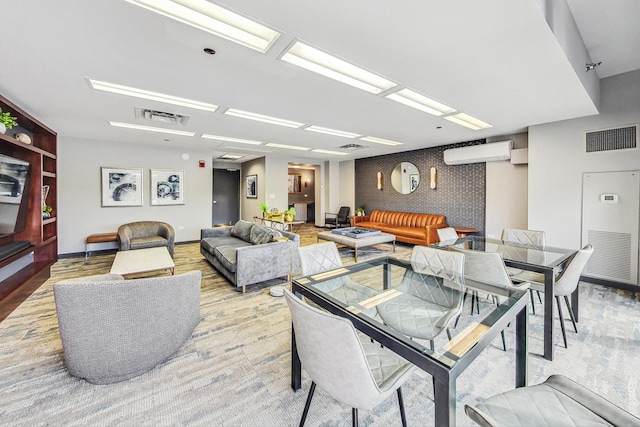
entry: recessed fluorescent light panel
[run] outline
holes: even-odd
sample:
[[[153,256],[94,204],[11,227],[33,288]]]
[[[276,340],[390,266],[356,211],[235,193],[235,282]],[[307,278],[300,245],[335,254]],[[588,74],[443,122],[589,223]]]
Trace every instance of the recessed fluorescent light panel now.
[[[438,116],[450,113],[457,111],[456,110],[448,106],[419,93],[407,88],[403,89],[388,95],[385,97],[405,105],[433,115]]]
[[[311,151],[318,153],[336,155],[347,155],[348,153],[334,151],[321,149],[314,149]]]
[[[322,127],[316,126],[310,126],[303,129],[305,130],[320,133],[341,137],[348,138],[356,138],[360,136],[360,135],[352,133]]]
[[[375,94],[382,92],[396,86],[396,83],[347,62],[332,55],[310,46],[300,41],[297,41],[279,58],[284,61],[360,89]]]
[[[306,151],[310,150],[310,148],[288,145],[273,143],[267,143],[266,146],[275,148],[279,148],[295,150]]]
[[[140,130],[154,132],[171,134],[185,136],[194,136],[196,132],[191,132],[169,129],[153,127],[120,122],[109,121],[110,126],[119,127]]]
[[[360,140],[374,143],[392,146],[402,145],[403,143],[395,141],[379,138],[368,136],[360,138]]]
[[[279,37],[280,33],[259,23],[214,4],[206,0],[124,0],[130,3],[207,32],[263,53],[267,51],[274,41]]]
[[[134,97],[161,102],[196,109],[213,112],[217,110],[218,106],[213,104],[173,96],[164,94],[116,84],[112,83],[88,79],[89,83],[93,89],[113,93]]]
[[[475,118],[465,113],[459,113],[454,115],[444,117],[444,119],[456,124],[466,127],[473,130],[479,130],[494,127],[490,124]]]
[[[295,128],[299,128],[305,124],[291,121],[268,116],[258,114],[235,109],[229,108],[223,113],[226,115],[262,122],[270,124],[278,125],[286,127]]]
[[[263,142],[253,140],[249,140],[236,138],[221,136],[206,134],[202,134],[201,137],[207,139],[218,140],[222,141],[233,142],[252,145],[261,145],[262,143]]]
[[[241,158],[245,156],[244,155],[226,154],[223,155],[218,158],[221,159],[232,160],[236,160]]]

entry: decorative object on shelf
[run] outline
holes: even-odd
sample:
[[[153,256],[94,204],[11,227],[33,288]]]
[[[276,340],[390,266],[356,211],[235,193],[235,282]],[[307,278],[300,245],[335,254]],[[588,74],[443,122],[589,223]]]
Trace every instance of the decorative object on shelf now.
[[[269,208],[267,204],[264,201],[260,203],[260,210],[261,210],[263,214],[262,215],[263,218],[267,218],[268,216],[268,212]]]
[[[356,215],[358,216],[362,216],[366,215],[364,205],[359,205],[357,209],[356,210]]]
[[[30,144],[32,143],[32,139],[31,138],[28,134],[24,133],[18,133],[13,137],[17,140],[26,144]]]
[[[18,125],[17,118],[12,116],[9,112],[3,112],[0,108],[0,132],[1,134],[5,134],[6,130]]]
[[[278,208],[271,208],[267,215],[269,219],[270,218],[280,217],[284,214],[277,209]]]
[[[154,170],[150,170],[151,184],[151,205],[185,205],[184,192],[184,180],[185,178],[184,171],[166,170]]]
[[[249,198],[257,198],[257,175],[247,175],[246,178],[246,197]]]
[[[42,208],[42,218],[45,219],[49,219],[51,216],[52,209],[51,207],[47,205],[43,205]]]
[[[102,207],[129,206],[143,206],[143,182],[142,169],[115,168],[101,167],[102,187]]]
[[[431,167],[430,172],[430,188],[432,189],[436,189],[437,185],[437,172],[435,167]]]
[[[49,196],[49,191],[51,187],[50,187],[47,185],[43,185],[42,188],[42,212],[44,212],[44,207],[47,206],[47,196]]]
[[[294,221],[295,215],[296,215],[296,211],[294,207],[289,207],[284,213],[284,221],[286,221],[290,222]]]
[[[383,186],[383,183],[382,172],[377,172],[377,188],[378,190],[382,190]]]

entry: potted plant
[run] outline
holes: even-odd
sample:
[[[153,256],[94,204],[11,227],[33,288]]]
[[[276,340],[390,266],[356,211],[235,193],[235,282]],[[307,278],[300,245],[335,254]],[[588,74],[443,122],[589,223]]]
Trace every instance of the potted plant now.
[[[356,210],[356,215],[359,216],[364,216],[365,214],[365,212],[364,205],[359,205],[359,206]]]
[[[9,112],[3,112],[0,108],[0,133],[5,134],[6,130],[18,125],[17,120],[16,118],[11,116]]]
[[[269,209],[268,205],[264,202],[264,201],[260,203],[260,209],[262,212],[263,218],[267,218],[268,214],[267,213]]]
[[[284,221],[286,221],[290,222],[294,221],[296,211],[294,207],[289,207],[284,213]]]
[[[52,210],[52,207],[51,207],[47,205],[43,205],[42,208],[42,215],[43,219],[47,219],[50,218]]]

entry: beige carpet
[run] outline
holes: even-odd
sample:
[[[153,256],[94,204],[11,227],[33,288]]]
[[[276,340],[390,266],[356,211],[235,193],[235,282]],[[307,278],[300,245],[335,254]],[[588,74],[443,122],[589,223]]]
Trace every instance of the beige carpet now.
[[[267,286],[248,287],[246,295],[239,293],[199,255],[197,243],[176,246],[176,273],[197,269],[203,271],[201,321],[184,347],[170,359],[148,373],[122,383],[98,386],[70,376],[65,370],[52,293],[52,284],[63,278],[108,272],[114,255],[96,255],[87,261],[82,258],[63,259],[54,266],[51,278],[0,325],[0,426],[62,425],[149,426],[197,425],[216,426],[292,426],[298,424],[310,382],[305,373],[301,392],[294,393],[290,387],[290,320],[285,300],[269,296]],[[540,382],[553,373],[562,373],[592,388],[633,413],[640,413],[640,372],[637,368],[640,350],[640,301],[633,294],[584,283],[581,287],[581,320],[578,334],[569,331],[569,349],[563,349],[561,342],[556,348],[556,360],[549,362],[542,359],[541,315],[531,316],[529,382]],[[503,352],[498,339],[462,374],[457,383],[457,425],[471,425],[463,411],[464,403],[473,404],[482,398],[513,387],[513,330],[507,330],[508,353]],[[409,426],[433,425],[433,399],[431,378],[419,370],[403,388]],[[318,389],[306,425],[338,426],[350,424],[350,409],[334,401]],[[392,397],[373,411],[360,411],[360,425],[387,426],[400,424],[396,398]],[[359,252],[359,260],[390,253],[390,245],[380,245]],[[302,230],[303,244],[315,243],[314,228]],[[343,247],[340,251],[345,264],[353,262],[353,252]],[[408,245],[398,245],[397,256],[406,257],[412,248]]]

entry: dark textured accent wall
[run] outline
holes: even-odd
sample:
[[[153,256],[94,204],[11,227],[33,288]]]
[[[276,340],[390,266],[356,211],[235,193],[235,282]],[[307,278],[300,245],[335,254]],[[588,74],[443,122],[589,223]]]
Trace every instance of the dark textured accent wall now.
[[[367,214],[375,209],[442,214],[446,215],[448,224],[452,226],[476,227],[481,235],[485,235],[485,199],[486,163],[480,163],[450,166],[443,163],[443,150],[448,149],[481,144],[487,141],[483,139],[469,142],[355,160],[355,197],[356,207],[364,204]],[[395,165],[406,160],[416,165],[420,173],[420,184],[413,193],[405,195],[396,192],[391,185],[391,173]],[[437,167],[437,189],[430,189],[430,167]],[[377,172],[383,172],[383,189],[378,191],[376,177]]]

